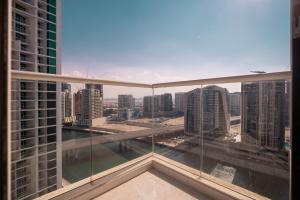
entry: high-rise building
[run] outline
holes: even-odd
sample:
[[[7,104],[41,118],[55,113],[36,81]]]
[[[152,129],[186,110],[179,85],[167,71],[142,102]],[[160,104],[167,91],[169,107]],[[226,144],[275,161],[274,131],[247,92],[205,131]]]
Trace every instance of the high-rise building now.
[[[185,102],[184,119],[184,123],[185,131],[186,134],[191,134],[200,133],[201,127],[201,89],[197,88],[198,89],[195,89],[186,93],[185,94],[184,100]]]
[[[259,81],[261,82],[242,83],[242,117],[241,115],[242,128],[241,132],[242,136],[242,142],[255,144],[273,149],[281,149],[283,145],[284,141],[284,120],[285,98],[285,81]]]
[[[202,133],[213,136],[217,134],[218,135],[222,135],[228,133],[230,127],[229,110],[229,100],[228,91],[224,88],[216,86],[208,86],[202,89],[195,89],[185,94],[185,109],[184,116],[185,134],[193,134]]]
[[[135,100],[132,95],[118,95],[118,108],[121,109],[133,109],[135,106]]]
[[[153,97],[151,96],[144,96],[143,99],[143,116],[151,117],[152,115],[152,105]]]
[[[236,93],[231,93],[229,94],[230,106],[230,112],[231,116],[240,116],[241,98],[241,93],[239,92],[234,92]]]
[[[143,115],[146,116],[151,117],[152,115],[152,106],[153,106],[153,113],[155,116],[159,114],[162,115],[172,111],[173,109],[173,105],[172,96],[170,93],[166,93],[166,94],[150,96],[144,96],[143,101]],[[153,101],[153,105],[152,105],[152,101]]]
[[[103,116],[103,89],[102,85],[98,85],[86,84],[86,88],[78,91],[78,92],[74,94],[74,108],[77,124],[77,125],[81,126],[85,126],[89,127],[93,126],[93,125],[95,121]]]
[[[173,110],[173,105],[172,94],[170,93],[164,93],[166,94],[159,95],[160,100],[159,101],[159,111],[162,112],[168,112]]]
[[[72,120],[72,95],[70,90],[67,89],[65,90],[61,93],[62,106],[61,104],[62,116],[62,122],[71,122]]]
[[[33,199],[44,194],[55,190],[60,187],[62,182],[61,161],[61,132],[60,105],[60,84],[43,81],[18,80],[14,79],[12,82],[12,112],[11,149],[12,153],[11,158],[11,195],[12,199]],[[13,0],[12,3],[12,69],[16,70],[55,74],[61,73],[60,54],[60,25],[61,19],[60,14],[61,6],[60,0]]]
[[[185,93],[183,92],[179,92],[181,93],[175,93],[175,111],[182,114],[184,113],[184,97]]]

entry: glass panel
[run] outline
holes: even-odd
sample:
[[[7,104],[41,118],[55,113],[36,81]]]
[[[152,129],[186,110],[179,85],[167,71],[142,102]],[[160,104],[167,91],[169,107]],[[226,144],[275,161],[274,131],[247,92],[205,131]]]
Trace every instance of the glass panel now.
[[[48,4],[55,7],[56,5],[56,0],[47,0]]]
[[[190,86],[188,87],[175,87],[155,89],[153,98],[151,100],[144,96],[144,109],[153,102],[153,127],[155,135],[154,140],[154,152],[181,163],[189,166],[198,170],[201,163],[200,157],[201,153],[201,147],[200,134],[201,130],[200,115],[200,108],[201,86]]]
[[[61,115],[62,131],[62,161],[63,165],[62,167],[63,185],[75,182],[91,176],[92,175],[91,160],[91,137],[92,137],[91,133],[80,124],[80,116],[85,116],[90,113],[84,113],[84,111],[87,111],[86,106],[87,101],[83,102],[87,96],[80,96],[82,90],[86,86],[83,84],[79,84],[61,83],[61,111],[59,114]]]
[[[47,55],[52,57],[56,57],[56,51],[51,49],[47,49]]]
[[[49,30],[55,32],[56,32],[56,25],[51,23],[47,23],[47,30]]]
[[[90,118],[85,117],[82,122],[78,121],[86,129],[90,129],[93,143],[92,159],[93,157],[93,175],[98,173],[149,153],[151,152],[152,144],[152,133],[148,122],[143,123],[144,118],[142,116],[142,96],[151,94],[151,89],[108,86],[104,86],[102,91],[102,85],[91,85],[87,89],[82,91],[85,96],[87,92],[91,98],[95,98],[90,103],[91,108],[83,109],[86,111],[90,109],[94,110]]]
[[[228,183],[231,183],[272,199],[289,199],[289,157],[290,149],[289,112],[290,82],[283,80],[277,81],[264,81],[217,85],[208,85],[203,87],[202,94],[203,109],[201,115],[203,124],[202,128],[203,142],[203,159],[201,171],[218,178]]]
[[[56,49],[56,42],[52,41],[49,41],[48,39],[47,43],[47,47],[50,48]]]
[[[56,59],[54,58],[47,58],[47,64],[50,65],[54,65],[55,67],[56,63]]]
[[[47,73],[54,74],[56,74],[56,67],[48,66],[47,69]]]
[[[47,34],[47,38],[52,40],[56,40],[56,33],[53,32],[49,32],[48,30]]]
[[[55,8],[51,6],[47,6],[47,9],[49,13],[56,15],[56,8]]]
[[[56,23],[56,16],[49,14],[47,14],[47,19],[52,22],[55,23]]]

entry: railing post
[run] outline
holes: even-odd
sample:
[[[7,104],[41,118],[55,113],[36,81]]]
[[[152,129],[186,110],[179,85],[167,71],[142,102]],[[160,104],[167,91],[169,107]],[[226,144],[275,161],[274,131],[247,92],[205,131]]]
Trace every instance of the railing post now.
[[[299,189],[300,171],[299,165],[300,163],[300,154],[299,156],[300,148],[300,134],[299,136],[300,129],[300,125],[298,119],[300,119],[300,103],[299,105],[300,97],[300,87],[299,89],[300,81],[300,22],[300,0],[292,0],[291,3],[292,10],[291,15],[291,51],[292,73],[292,99],[291,106],[290,110],[292,111],[291,116],[292,114],[291,127],[292,127],[291,132],[291,150],[290,163],[291,161],[290,168],[290,199],[300,199]]]

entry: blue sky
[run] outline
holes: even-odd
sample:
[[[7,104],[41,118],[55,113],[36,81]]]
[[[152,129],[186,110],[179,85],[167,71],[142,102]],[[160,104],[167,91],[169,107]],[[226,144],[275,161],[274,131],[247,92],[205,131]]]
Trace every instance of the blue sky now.
[[[289,1],[285,0],[83,0],[62,0],[62,70],[64,74],[81,75],[106,79],[111,79],[138,82],[157,82],[204,78],[210,77],[241,74],[246,74],[253,70],[263,70],[267,72],[289,70],[289,15]]]

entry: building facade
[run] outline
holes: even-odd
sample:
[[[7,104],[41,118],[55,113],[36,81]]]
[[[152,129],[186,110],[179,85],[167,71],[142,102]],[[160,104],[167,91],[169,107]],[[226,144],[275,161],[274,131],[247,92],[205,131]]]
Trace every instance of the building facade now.
[[[168,112],[173,111],[173,105],[172,94],[170,93],[164,93],[166,94],[159,95],[159,111],[162,112]]]
[[[65,89],[61,94],[61,103],[62,117],[62,122],[64,123],[68,123],[72,122],[72,97],[71,90],[67,89]]]
[[[143,99],[143,116],[150,117],[152,116],[152,96],[144,96]]]
[[[11,161],[11,195],[12,199],[33,199],[44,194],[55,190],[61,187],[62,180],[61,173],[61,113],[60,106],[61,102],[60,98],[61,92],[59,84],[42,81],[16,80],[12,80],[12,111],[11,144],[12,150]],[[60,10],[61,4],[59,0],[30,0],[26,1],[18,0],[12,0],[12,7],[12,69],[16,70],[55,74],[61,73],[60,54]]]
[[[184,97],[185,93],[183,92],[179,92],[181,93],[175,93],[175,111],[181,114],[185,113],[184,112]]]
[[[78,91],[78,92],[74,94],[74,110],[76,118],[76,121],[77,125],[82,126],[89,127],[93,126],[93,125],[95,121],[103,116],[103,86],[101,85],[96,85],[86,84],[86,88]]]
[[[170,93],[166,93],[161,95],[148,96],[144,96],[143,101],[143,115],[149,117],[153,116],[152,115],[152,105],[153,107],[153,115],[156,116],[163,116],[173,111],[173,103],[172,96]],[[153,102],[153,106],[152,104]]]
[[[242,128],[241,132],[242,136],[242,142],[254,144],[266,147],[272,149],[281,149],[284,143],[284,134],[285,130],[284,127],[285,119],[284,121],[285,97],[285,81],[259,81],[261,82],[242,83],[242,117],[241,115]]]
[[[221,135],[227,134],[229,132],[230,124],[229,104],[229,100],[228,91],[224,88],[216,86],[208,86],[201,89],[195,89],[185,94],[185,107],[184,118],[185,134],[196,134],[201,133],[212,136]]]
[[[229,94],[230,106],[230,112],[231,116],[240,116],[241,99],[241,93],[239,92],[234,92],[236,93],[231,93]]]
[[[133,109],[135,106],[135,100],[132,95],[118,95],[118,108],[121,109]]]

